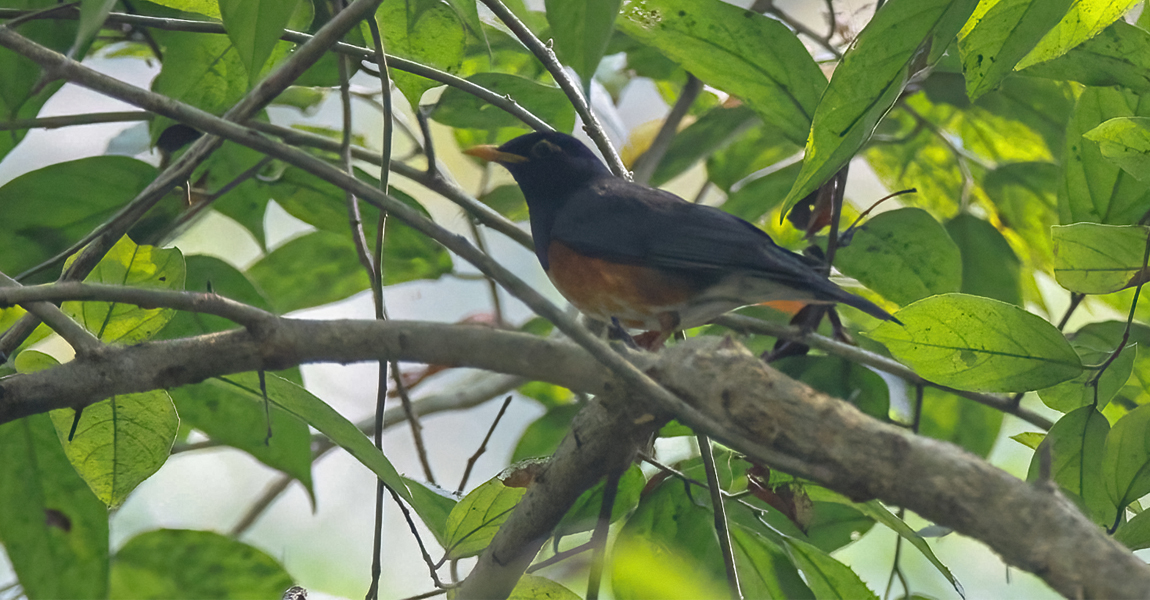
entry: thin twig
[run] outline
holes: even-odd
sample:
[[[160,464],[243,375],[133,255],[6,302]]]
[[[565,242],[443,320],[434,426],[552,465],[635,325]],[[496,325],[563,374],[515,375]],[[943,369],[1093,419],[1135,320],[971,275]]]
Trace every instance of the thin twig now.
[[[1088,381],[1087,385],[1094,386],[1096,390],[1099,381],[1102,375],[1117,358],[1125,348],[1130,336],[1130,332],[1141,291],[1145,282],[1144,280],[1139,282],[1135,290],[1123,335],[1120,342],[1104,363],[1098,367],[1096,374]],[[1144,252],[1143,265],[1143,272],[1145,272],[1150,262],[1150,235],[1148,235]],[[1097,390],[1095,396],[1097,401]]]
[[[688,72],[686,82],[679,96],[661,125],[660,129],[647,151],[643,153],[636,162],[633,175],[634,181],[644,185],[649,183],[675,137],[678,131],[678,127],[703,88],[702,81]]]
[[[599,516],[590,541],[593,550],[591,566],[589,570],[586,600],[597,600],[605,564],[607,538],[619,483],[622,475],[622,470],[613,470],[607,474],[603,489],[602,499]]]
[[[98,338],[52,303],[45,301],[27,301],[19,304],[30,314],[45,323],[71,346],[78,355],[89,355],[98,351],[102,344]],[[0,271],[0,296],[7,292],[11,293],[17,290],[25,291],[29,289]],[[10,306],[19,302],[5,302]]]
[[[580,89],[560,63],[552,50],[541,42],[500,0],[479,0],[486,6],[502,21],[543,65],[552,76],[567,96],[582,119],[587,132],[607,161],[608,166],[617,177],[629,178],[629,173],[607,136],[603,128]]]
[[[513,397],[508,394],[486,434],[480,446],[472,456],[468,460],[465,469],[465,471],[457,488],[457,493],[462,493],[478,458],[485,452],[488,443],[511,402]]]
[[[427,598],[430,598],[445,594],[449,591],[450,588],[443,588],[408,597],[402,600],[423,600]]]
[[[117,112],[107,112],[20,119],[16,119],[5,122],[0,122],[0,131],[36,129],[52,129],[73,126],[126,122],[150,121],[155,116],[145,111],[119,111]]]
[[[269,484],[261,496],[249,508],[242,518],[233,527],[230,533],[232,537],[237,538],[243,535],[291,484],[296,479],[292,476],[286,474]]]
[[[402,500],[395,491],[389,489],[393,499],[400,508],[403,514],[411,532],[416,540],[425,563],[429,567],[429,572],[435,586],[442,589],[444,585],[439,579],[435,565],[424,544],[409,510]]]
[[[715,529],[722,554],[725,568],[729,593],[732,600],[742,600],[742,595],[730,533],[728,527],[726,510],[710,439],[706,436],[701,434],[696,436],[708,481],[712,505]]]
[[[412,407],[412,402],[406,386],[403,381],[396,363],[393,363],[392,376],[412,433],[414,445],[426,478],[431,483],[436,483],[431,467],[426,447],[422,433],[422,425]]]
[[[558,552],[549,558],[534,564],[526,569],[526,573],[532,573],[562,561],[573,556],[583,553],[594,548],[594,542],[589,541],[564,551]]]
[[[186,211],[171,225],[165,228],[165,232],[156,236],[159,240],[166,239],[171,233],[178,230],[208,208],[216,201],[243,183],[254,177],[268,164],[274,159],[264,156],[254,165],[238,175],[215,192],[195,203]]]
[[[387,58],[388,66],[407,72],[456,88],[506,112],[520,120],[533,129],[540,131],[553,131],[553,127],[508,97],[494,92],[464,79],[419,63],[390,54]],[[106,23],[122,23],[162,30],[225,35],[226,31],[222,24],[216,22],[147,16],[112,12],[106,19]],[[374,50],[341,42],[330,46],[331,51],[374,62]],[[280,39],[302,45],[312,39],[313,35],[286,29]],[[32,11],[0,8],[0,18],[18,17],[40,11]],[[78,11],[71,11],[51,18],[78,19]],[[379,74],[374,70],[368,70],[373,74]]]
[[[830,36],[824,37],[776,7],[773,0],[758,0],[750,9],[755,12],[770,14],[795,31],[811,39],[830,52],[837,60],[841,60],[843,56],[841,51],[834,47],[829,41]],[[831,34],[833,37],[833,25]]]

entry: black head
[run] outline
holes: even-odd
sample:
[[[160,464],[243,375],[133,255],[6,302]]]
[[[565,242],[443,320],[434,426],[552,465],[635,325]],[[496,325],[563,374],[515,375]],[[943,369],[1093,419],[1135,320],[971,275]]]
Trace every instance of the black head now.
[[[537,132],[515,138],[498,147],[482,146],[467,150],[468,154],[498,163],[507,168],[522,189],[530,207],[561,200],[574,190],[602,177],[610,177],[611,173],[598,157],[584,144],[572,136],[556,132]]]

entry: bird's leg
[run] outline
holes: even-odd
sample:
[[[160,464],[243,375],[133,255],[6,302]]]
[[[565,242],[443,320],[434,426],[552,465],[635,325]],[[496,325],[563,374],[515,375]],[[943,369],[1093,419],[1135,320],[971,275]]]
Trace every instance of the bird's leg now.
[[[621,324],[617,317],[612,317],[611,322],[608,326],[607,333],[608,340],[617,340],[621,341],[630,348],[635,349],[640,349],[641,347],[631,335],[626,330]]]

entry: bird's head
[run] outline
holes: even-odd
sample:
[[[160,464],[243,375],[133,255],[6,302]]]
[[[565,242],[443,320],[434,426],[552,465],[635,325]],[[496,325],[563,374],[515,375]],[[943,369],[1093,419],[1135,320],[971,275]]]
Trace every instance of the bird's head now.
[[[574,137],[559,132],[536,132],[515,138],[498,147],[487,145],[470,148],[465,153],[482,159],[501,164],[510,172],[523,191],[530,207],[564,197],[565,193],[585,185],[595,179],[612,176],[610,171],[590,149]]]

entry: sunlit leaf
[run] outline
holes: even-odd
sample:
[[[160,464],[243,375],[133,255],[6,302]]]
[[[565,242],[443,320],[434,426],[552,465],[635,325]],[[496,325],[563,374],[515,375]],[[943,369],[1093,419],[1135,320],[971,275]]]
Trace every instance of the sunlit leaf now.
[[[868,335],[885,344],[895,357],[929,380],[960,389],[989,392],[1016,392],[1048,387],[1077,376],[1083,368],[1077,355],[1058,329],[1046,321],[1018,307],[990,299],[960,294],[946,294],[921,300],[898,311],[896,315],[904,325],[886,321]]]
[[[488,545],[525,493],[541,463],[537,461],[519,462],[473,490],[457,503],[447,518],[445,547],[449,558],[456,559],[478,555]]]
[[[1118,20],[1105,29],[1102,33],[1074,48],[1061,57],[1029,67],[1021,74],[1053,79],[1074,81],[1095,87],[1106,87],[1120,85],[1141,93],[1150,92],[1150,34],[1144,29]]]
[[[299,0],[219,0],[219,8],[226,31],[245,66],[249,76],[249,85],[254,85],[258,78],[263,67],[288,23]]]
[[[946,231],[959,248],[962,258],[962,283],[960,291],[968,294],[988,297],[1017,305],[1021,305],[1021,263],[1007,241],[992,224],[964,212],[946,223]]]
[[[815,112],[801,173],[783,205],[785,212],[836,173],[868,140],[876,126],[902,92],[911,76],[937,60],[976,6],[977,0],[891,0],[884,4],[859,35],[836,69],[833,77]]]
[[[575,70],[589,90],[590,82],[603,55],[614,28],[614,22],[622,0],[545,0],[547,18],[554,38],[554,50],[560,61]]]
[[[1102,155],[1119,166],[1127,173],[1144,182],[1150,182],[1150,117],[1119,117],[1107,121],[1083,134],[1084,138],[1097,142]]]
[[[959,35],[958,45],[962,58],[969,96],[974,99],[996,86],[1062,17],[1074,0],[1003,0],[996,2],[981,2]]]
[[[1073,292],[1092,294],[1104,294],[1135,286],[1147,279],[1145,264],[1149,230],[1143,226],[1115,226],[1092,223],[1078,223],[1071,225],[1052,227],[1052,236],[1054,243],[1054,275],[1059,284]]]
[[[1080,0],[1075,2],[1059,23],[1043,37],[1036,47],[1019,62],[1016,68],[1020,70],[1034,64],[1040,63],[1060,56],[1081,43],[1097,35],[1137,4],[1139,0]]]

